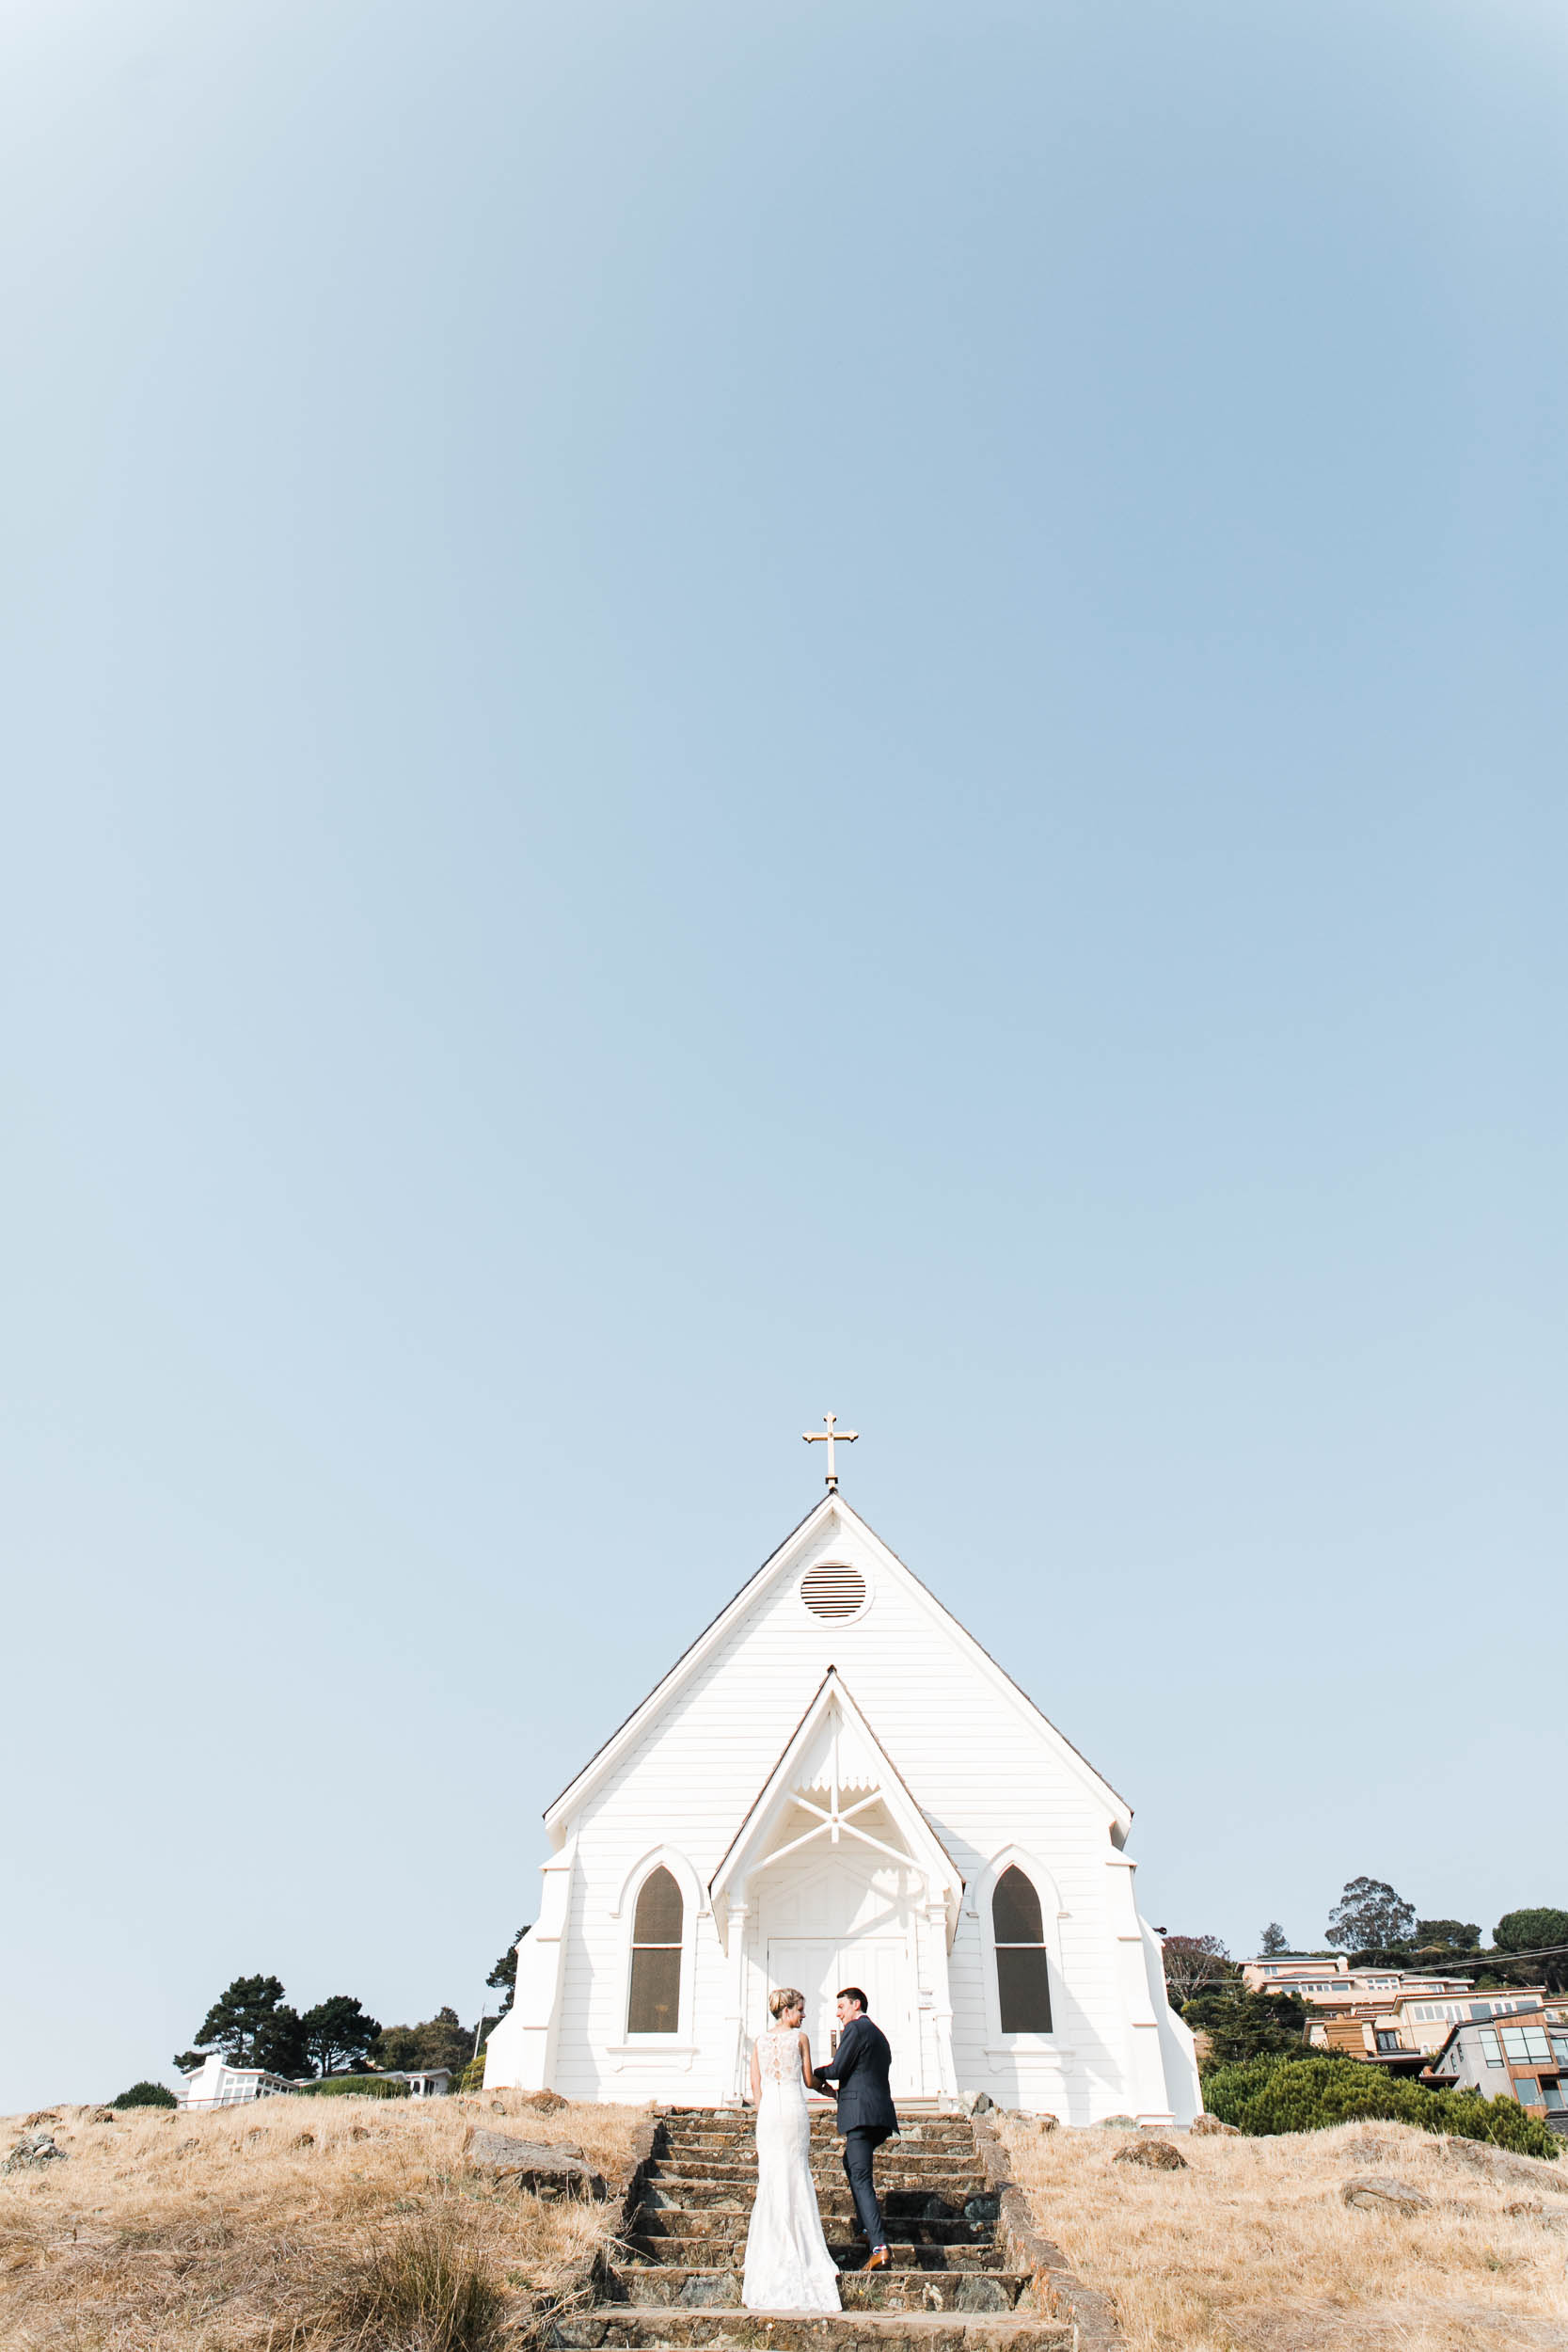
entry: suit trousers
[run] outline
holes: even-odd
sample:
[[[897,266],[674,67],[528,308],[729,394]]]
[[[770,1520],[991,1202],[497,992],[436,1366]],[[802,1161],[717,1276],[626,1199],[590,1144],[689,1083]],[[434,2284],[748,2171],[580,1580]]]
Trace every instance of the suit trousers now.
[[[849,2184],[861,2233],[873,2250],[886,2245],[886,2231],[874,2185],[873,2160],[875,2151],[891,2136],[889,2127],[859,2125],[846,2131],[843,2168]]]

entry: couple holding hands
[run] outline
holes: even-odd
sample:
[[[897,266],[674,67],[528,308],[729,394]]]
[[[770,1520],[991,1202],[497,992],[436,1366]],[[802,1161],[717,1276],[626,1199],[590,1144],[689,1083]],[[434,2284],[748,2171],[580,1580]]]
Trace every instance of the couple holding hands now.
[[[751,2090],[756,2112],[757,2187],[745,2260],[741,2299],[746,2309],[782,2311],[838,2311],[838,2273],[824,2238],[810,2163],[810,2118],[806,2091],[836,2085],[838,2127],[846,2141],[843,2162],[862,2233],[870,2248],[869,2271],[887,2267],[891,2259],[873,2174],[875,2150],[899,2128],[889,2088],[892,2049],[868,2014],[863,1990],[849,1985],[836,1996],[841,2035],[832,2061],[814,2070],[804,2023],[804,1995],[793,1987],[775,1990],[768,2003],[776,2025],[758,2038],[751,2062]]]

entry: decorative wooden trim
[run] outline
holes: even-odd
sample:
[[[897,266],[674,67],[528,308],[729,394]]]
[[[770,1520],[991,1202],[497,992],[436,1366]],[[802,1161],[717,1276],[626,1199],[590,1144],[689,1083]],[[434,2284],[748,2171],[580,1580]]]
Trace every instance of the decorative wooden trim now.
[[[1085,2285],[1070,2268],[1061,2249],[1039,2232],[1025,2192],[1011,2179],[1005,2145],[982,2114],[973,2117],[974,2135],[990,2186],[999,2198],[999,2221],[1015,2268],[1031,2272],[1032,2283],[1025,2296],[1037,2308],[1071,2323],[1074,2352],[1119,2352],[1125,2344],[1111,2298]]]

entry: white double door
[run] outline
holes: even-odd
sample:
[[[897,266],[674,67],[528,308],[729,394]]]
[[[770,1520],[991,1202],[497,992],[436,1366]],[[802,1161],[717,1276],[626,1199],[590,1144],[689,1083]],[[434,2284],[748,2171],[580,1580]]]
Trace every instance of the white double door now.
[[[891,2086],[895,2097],[915,2095],[919,2090],[919,2058],[910,1947],[908,1936],[823,1937],[784,1935],[768,1937],[768,1972],[769,1986],[793,1985],[805,1994],[805,2026],[809,2034],[814,2065],[826,2062],[841,2030],[836,2013],[838,1989],[854,1984],[867,1994],[868,2013],[887,2037],[893,2053]]]

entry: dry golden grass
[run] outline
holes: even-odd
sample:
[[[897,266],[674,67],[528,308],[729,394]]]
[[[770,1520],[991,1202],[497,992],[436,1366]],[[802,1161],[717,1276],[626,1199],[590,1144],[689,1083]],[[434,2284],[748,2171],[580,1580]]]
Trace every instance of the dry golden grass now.
[[[95,2122],[96,2109],[60,2106],[40,2117],[69,2159],[0,2178],[0,2344],[40,2352],[311,2352],[357,2342],[438,2352],[445,2339],[436,2319],[411,2321],[401,2334],[385,2320],[388,2264],[414,2283],[428,2276],[432,2310],[465,2267],[499,2290],[505,2317],[523,2324],[536,2296],[562,2291],[609,2232],[617,2203],[549,2202],[490,2183],[465,2168],[462,2142],[470,2124],[577,2146],[611,2180],[624,2171],[645,2108],[575,2105],[545,2118],[515,2092],[419,2102],[282,2097],[199,2114],[143,2108]],[[31,2118],[0,2122],[0,2157]]]
[[[1038,2134],[1004,2123],[1014,2175],[1028,2192],[1043,2233],[1057,2243],[1079,2276],[1115,2300],[1131,2352],[1556,2352],[1568,2345],[1568,2164],[1516,2160],[1535,2177],[1501,2185],[1447,2161],[1434,2138],[1410,2126],[1378,2122],[1313,2134],[1259,2139],[1179,2137],[1189,2170],[1165,2172],[1113,2161],[1131,2135],[1112,2130]],[[1347,2180],[1370,2174],[1406,2181],[1433,2200],[1432,2210],[1404,2218],[1346,2207],[1339,2193]]]

